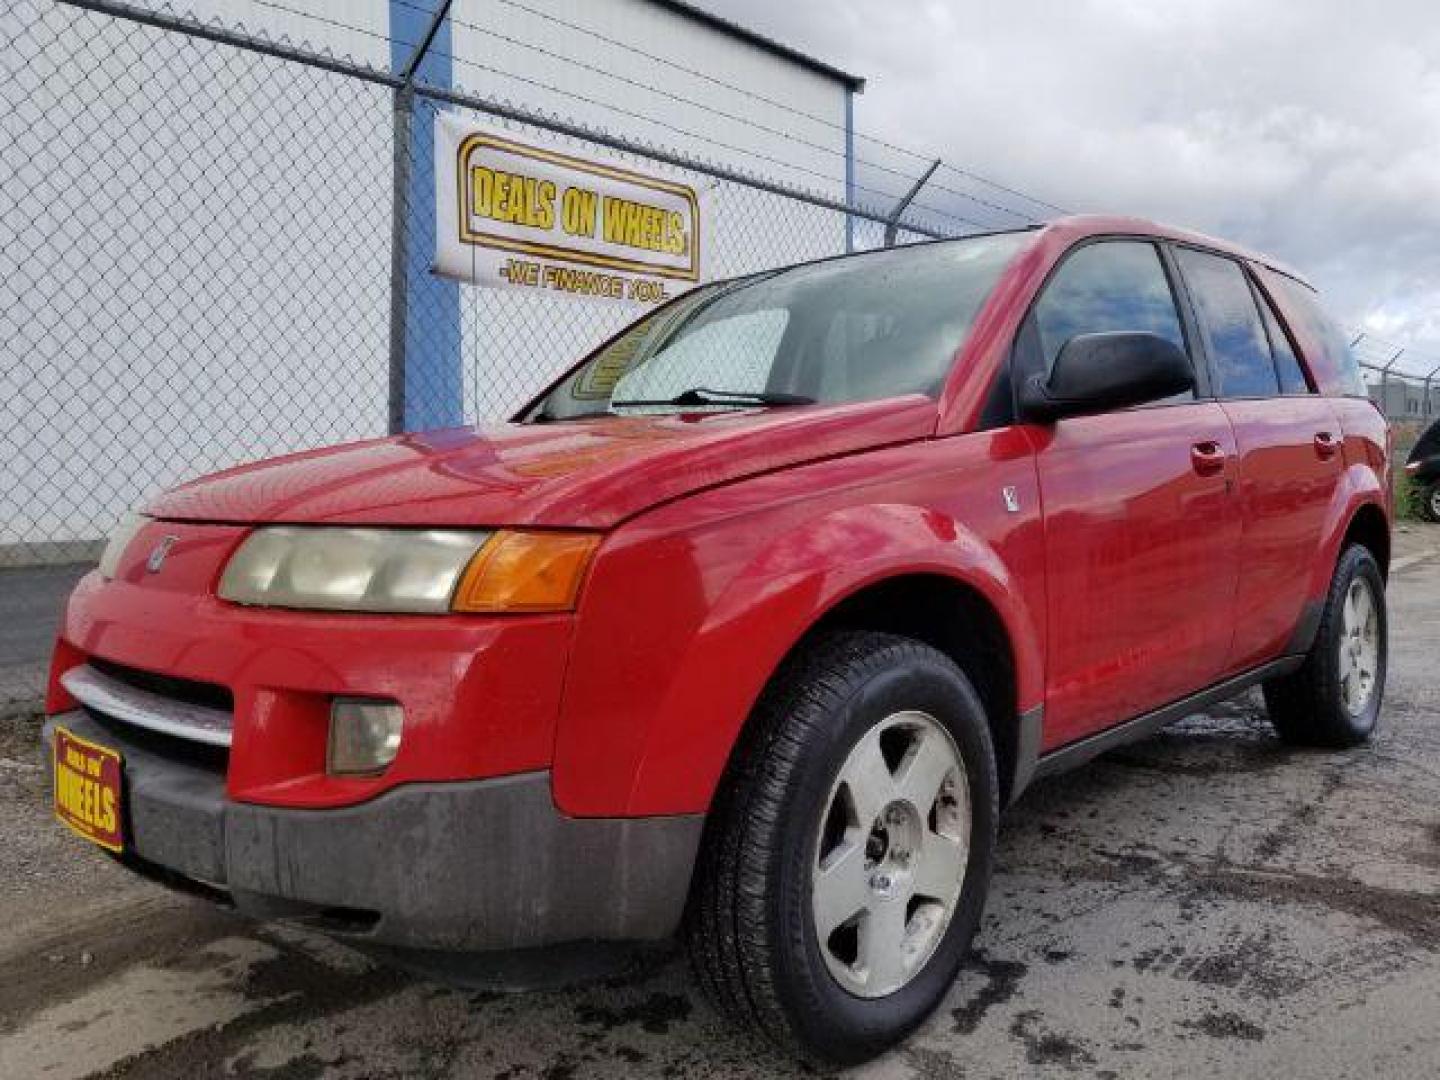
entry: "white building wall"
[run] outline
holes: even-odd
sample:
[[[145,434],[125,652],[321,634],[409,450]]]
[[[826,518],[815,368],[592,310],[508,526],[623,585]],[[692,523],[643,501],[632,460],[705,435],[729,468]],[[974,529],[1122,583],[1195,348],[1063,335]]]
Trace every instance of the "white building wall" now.
[[[0,257],[0,563],[47,554],[49,544],[92,542],[146,494],[206,471],[295,449],[384,433],[390,274],[391,102],[380,87],[98,16],[80,16],[47,0],[13,0],[0,15],[0,77],[11,110],[0,145],[4,219],[21,223]],[[843,198],[844,85],[644,0],[457,0],[453,12],[454,82],[468,90]],[[467,419],[499,415],[637,312],[590,303],[461,287]],[[388,0],[286,0],[287,12],[257,0],[193,0],[182,12],[383,68],[389,67]],[[725,275],[842,250],[841,215],[726,184],[715,204],[716,274]],[[674,62],[672,67],[560,23],[559,19]],[[818,121],[758,101],[781,101]],[[725,90],[705,75],[751,91]],[[641,170],[677,174],[636,160]]]

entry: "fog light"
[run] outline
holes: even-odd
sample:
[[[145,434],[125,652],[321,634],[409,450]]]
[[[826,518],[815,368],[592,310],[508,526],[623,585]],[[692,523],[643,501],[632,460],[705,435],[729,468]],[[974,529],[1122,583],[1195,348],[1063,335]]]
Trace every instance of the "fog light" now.
[[[328,772],[335,775],[372,775],[382,772],[395,758],[402,736],[403,710],[400,705],[390,702],[364,699],[336,698],[332,703],[328,750]]]

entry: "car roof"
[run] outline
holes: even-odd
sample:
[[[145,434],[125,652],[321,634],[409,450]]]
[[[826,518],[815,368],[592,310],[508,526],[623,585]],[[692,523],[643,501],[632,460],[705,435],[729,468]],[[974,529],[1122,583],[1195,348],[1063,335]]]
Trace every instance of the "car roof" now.
[[[1315,287],[1304,275],[1281,261],[1238,244],[1201,233],[1133,216],[1090,214],[1064,216],[1015,228],[991,230],[950,237],[939,237],[890,248],[881,248],[836,254],[780,266],[753,274],[741,274],[705,284],[721,284],[758,276],[763,277],[844,260],[872,258],[902,252],[907,249],[972,240],[983,237],[1023,233],[1033,234],[1033,245],[1052,243],[1065,247],[1090,237],[1107,236],[1151,237],[1211,250],[1261,265],[1292,279],[1315,292]]]
[[[1302,274],[1281,261],[1238,244],[1199,232],[1131,216],[1086,214],[1067,216],[1051,220],[1042,227],[1042,232],[1073,233],[1075,239],[1104,235],[1126,235],[1149,236],[1212,250],[1261,265],[1293,279],[1313,290],[1314,286]]]

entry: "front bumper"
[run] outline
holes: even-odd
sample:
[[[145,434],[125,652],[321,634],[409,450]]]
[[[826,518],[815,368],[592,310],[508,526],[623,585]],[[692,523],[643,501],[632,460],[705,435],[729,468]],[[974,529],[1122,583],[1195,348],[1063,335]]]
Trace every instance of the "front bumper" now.
[[[401,949],[470,952],[510,951],[587,942],[655,941],[673,934],[682,914],[703,822],[701,815],[640,818],[569,818],[556,811],[546,771],[480,780],[404,784],[358,804],[322,809],[300,809],[235,802],[227,798],[223,765],[165,754],[141,733],[74,710],[51,718],[46,727],[47,742],[56,723],[92,742],[118,750],[123,759],[123,821],[127,856],[146,869],[156,868],[229,895],[239,911],[260,917],[304,919],[340,935]]]
[[[156,521],[146,526],[128,548],[112,581],[93,573],[81,579],[69,599],[52,669],[47,711],[57,713],[79,707],[61,683],[66,673],[81,664],[108,663],[136,672],[196,684],[232,717],[231,749],[226,769],[227,795],[236,802],[307,808],[356,804],[410,783],[462,781],[545,770],[550,768],[574,616],[393,615],[249,608],[218,600],[214,586],[229,554],[248,532],[245,527]],[[397,757],[382,774],[374,777],[335,777],[325,768],[330,711],[336,696],[392,701],[404,709],[404,732]],[[146,552],[168,542],[168,555],[157,574],[146,569]]]

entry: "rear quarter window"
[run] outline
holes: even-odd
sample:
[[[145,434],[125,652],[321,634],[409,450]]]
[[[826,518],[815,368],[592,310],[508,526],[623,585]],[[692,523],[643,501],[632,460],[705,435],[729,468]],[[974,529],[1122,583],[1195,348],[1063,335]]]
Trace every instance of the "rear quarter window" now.
[[[1350,349],[1349,340],[1336,322],[1321,307],[1318,295],[1314,290],[1290,277],[1265,267],[1256,267],[1257,274],[1264,289],[1275,303],[1304,355],[1312,376],[1321,392],[1328,395],[1367,397],[1358,362]]]
[[[1176,256],[1194,301],[1197,315],[1208,343],[1213,375],[1221,396],[1234,398],[1275,396],[1279,393],[1280,385],[1270,343],[1255,298],[1239,263],[1229,258],[1189,248],[1177,248]]]

